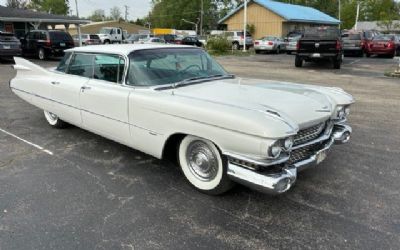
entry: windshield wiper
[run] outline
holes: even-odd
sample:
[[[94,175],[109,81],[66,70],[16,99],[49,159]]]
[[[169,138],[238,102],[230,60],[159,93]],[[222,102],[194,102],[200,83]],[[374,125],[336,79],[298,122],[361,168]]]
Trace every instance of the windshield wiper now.
[[[232,74],[214,74],[216,75],[204,76],[195,77],[184,79],[183,81],[177,82],[172,85],[173,88],[178,88],[176,87],[184,86],[188,85],[192,83],[199,83],[198,79],[199,80],[210,80],[216,78],[234,78],[234,75]]]

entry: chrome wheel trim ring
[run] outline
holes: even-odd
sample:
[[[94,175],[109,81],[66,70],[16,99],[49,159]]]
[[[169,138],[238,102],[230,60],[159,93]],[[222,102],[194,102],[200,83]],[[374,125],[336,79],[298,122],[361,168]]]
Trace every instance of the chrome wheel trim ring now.
[[[209,181],[214,180],[217,175],[219,166],[218,159],[214,152],[209,147],[205,142],[199,140],[195,140],[188,145],[185,157],[187,162],[188,167],[192,174],[198,179],[202,181],[208,182]]]

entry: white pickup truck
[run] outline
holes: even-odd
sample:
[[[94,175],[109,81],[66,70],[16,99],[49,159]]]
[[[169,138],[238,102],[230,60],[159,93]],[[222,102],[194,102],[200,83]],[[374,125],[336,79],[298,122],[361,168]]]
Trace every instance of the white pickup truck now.
[[[120,43],[124,42],[123,41],[126,37],[123,30],[121,28],[113,27],[105,27],[101,28],[98,34],[97,34],[103,44]]]

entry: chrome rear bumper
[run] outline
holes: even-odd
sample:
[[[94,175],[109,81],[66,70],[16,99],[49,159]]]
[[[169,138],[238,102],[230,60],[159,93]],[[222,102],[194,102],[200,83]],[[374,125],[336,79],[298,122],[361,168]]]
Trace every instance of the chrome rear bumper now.
[[[330,137],[325,143],[322,148],[306,159],[283,168],[279,173],[266,174],[252,170],[230,162],[228,164],[228,168],[227,175],[234,181],[242,184],[258,191],[271,194],[279,194],[287,191],[295,184],[297,177],[297,172],[298,172],[320,163],[325,159],[327,152],[334,143],[339,144],[347,143],[349,141],[352,130],[350,126],[343,124],[336,124]]]

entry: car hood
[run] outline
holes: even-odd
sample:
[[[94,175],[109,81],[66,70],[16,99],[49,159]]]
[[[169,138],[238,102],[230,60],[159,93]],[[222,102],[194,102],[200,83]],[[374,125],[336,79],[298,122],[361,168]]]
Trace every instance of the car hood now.
[[[307,127],[328,119],[333,115],[337,105],[342,104],[349,104],[353,102],[353,97],[340,89],[273,81],[247,79],[228,79],[195,84],[162,91],[172,96],[175,105],[172,110],[163,105],[157,107],[162,113],[165,108],[173,115],[214,125],[259,136],[269,137],[282,136],[295,133],[300,129]]]

